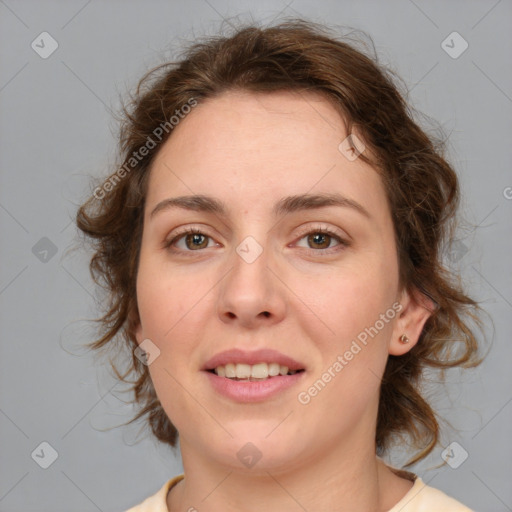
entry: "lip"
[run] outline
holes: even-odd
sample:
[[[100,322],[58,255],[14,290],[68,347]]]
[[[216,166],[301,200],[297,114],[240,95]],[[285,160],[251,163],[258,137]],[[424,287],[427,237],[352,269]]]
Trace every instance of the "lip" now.
[[[283,366],[287,366],[290,370],[306,370],[305,364],[300,363],[292,358],[272,349],[262,349],[254,351],[246,351],[239,349],[231,349],[217,354],[207,361],[201,370],[212,370],[219,366],[224,366],[230,363],[234,364],[239,363],[253,365],[263,362],[271,363],[275,362]],[[268,380],[276,379],[279,377],[274,377]]]
[[[247,403],[262,402],[278,395],[301,381],[305,372],[301,372],[291,375],[273,377],[260,381],[237,381],[224,377],[220,377],[214,373],[207,371],[203,371],[215,391],[228,398],[237,402]]]

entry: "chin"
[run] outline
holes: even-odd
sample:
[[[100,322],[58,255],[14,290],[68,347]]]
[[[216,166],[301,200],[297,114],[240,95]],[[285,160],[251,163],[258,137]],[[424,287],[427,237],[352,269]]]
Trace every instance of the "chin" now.
[[[249,472],[253,475],[260,472],[267,476],[266,471],[272,472],[288,469],[293,465],[293,459],[300,459],[297,447],[305,445],[304,439],[294,439],[293,434],[285,429],[279,430],[279,421],[274,420],[258,421],[256,426],[247,424],[239,425],[235,428],[233,424],[226,425],[227,429],[234,437],[224,436],[222,440],[214,440],[210,437],[206,440],[210,447],[211,456],[238,472]]]

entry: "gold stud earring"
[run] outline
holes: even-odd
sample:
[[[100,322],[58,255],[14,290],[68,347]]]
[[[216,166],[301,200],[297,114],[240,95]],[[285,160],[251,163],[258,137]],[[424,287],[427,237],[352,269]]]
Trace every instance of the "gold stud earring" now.
[[[405,334],[402,334],[399,339],[400,342],[404,344],[409,343],[410,340],[409,339]]]

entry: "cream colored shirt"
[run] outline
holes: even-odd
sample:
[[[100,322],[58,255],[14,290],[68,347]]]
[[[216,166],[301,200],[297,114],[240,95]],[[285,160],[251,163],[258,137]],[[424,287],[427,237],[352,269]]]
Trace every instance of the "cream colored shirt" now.
[[[402,499],[391,508],[388,512],[475,512],[470,509],[461,503],[437,489],[429,486],[424,483],[421,478],[416,476],[413,486]],[[167,495],[172,486],[176,484],[184,478],[183,474],[168,480],[157,493],[147,498],[140,504],[126,511],[127,512],[173,512],[168,510],[166,502]]]

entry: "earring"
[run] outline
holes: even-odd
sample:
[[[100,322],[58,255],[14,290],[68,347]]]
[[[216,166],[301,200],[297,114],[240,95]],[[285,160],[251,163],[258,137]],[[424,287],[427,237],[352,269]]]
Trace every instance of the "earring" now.
[[[410,340],[409,339],[405,334],[402,334],[399,339],[400,342],[404,344],[409,343]]]

